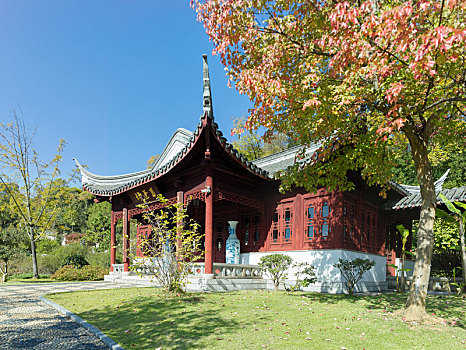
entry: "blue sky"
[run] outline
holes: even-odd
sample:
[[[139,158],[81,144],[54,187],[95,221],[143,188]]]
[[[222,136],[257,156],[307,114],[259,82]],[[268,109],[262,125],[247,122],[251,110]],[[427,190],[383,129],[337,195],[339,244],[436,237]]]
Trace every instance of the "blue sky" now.
[[[215,119],[228,139],[233,118],[245,115],[250,104],[249,100],[233,89],[228,88],[224,70],[217,55],[211,56],[212,46],[201,24],[196,21],[196,15],[189,5],[189,0],[161,1],[100,0],[96,1],[72,0],[2,0],[0,6],[0,121],[10,121],[14,109],[21,110],[28,127],[37,127],[35,145],[42,159],[50,159],[61,137],[67,141],[62,169],[67,173],[74,165],[72,158],[76,157],[81,163],[87,164],[92,172],[104,175],[120,174],[141,170],[151,155],[160,153],[174,131],[180,126],[193,131],[202,112],[202,53],[208,53]]]

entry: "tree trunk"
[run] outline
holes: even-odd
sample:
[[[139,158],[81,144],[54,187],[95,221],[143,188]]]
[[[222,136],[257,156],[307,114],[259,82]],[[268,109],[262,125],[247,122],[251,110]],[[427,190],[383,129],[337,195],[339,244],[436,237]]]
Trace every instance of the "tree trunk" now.
[[[426,304],[426,299],[430,274],[432,256],[434,244],[434,233],[433,229],[435,217],[436,196],[434,183],[430,163],[428,157],[427,145],[419,135],[407,132],[406,134],[410,143],[412,154],[416,169],[422,200],[419,225],[418,231],[416,257],[413,275],[413,279],[403,313],[407,320],[419,320],[428,315],[425,310]]]
[[[33,278],[39,279],[40,278],[39,276],[38,267],[36,250],[35,239],[35,233],[33,228],[31,227],[30,226],[28,230],[31,246],[31,251],[33,267]]]
[[[459,227],[460,241],[460,245],[462,261],[462,268],[463,288],[463,292],[466,292],[466,252],[465,248],[464,225],[462,218],[460,217]]]
[[[7,279],[8,269],[8,259],[5,259],[4,262],[4,266],[5,266],[3,270],[1,268],[0,266],[0,271],[2,274],[2,282],[5,283]]]

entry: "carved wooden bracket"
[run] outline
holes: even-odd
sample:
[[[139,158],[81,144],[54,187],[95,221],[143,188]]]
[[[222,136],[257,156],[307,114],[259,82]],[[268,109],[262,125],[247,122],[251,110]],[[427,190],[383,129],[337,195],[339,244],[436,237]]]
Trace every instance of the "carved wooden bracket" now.
[[[195,199],[205,201],[205,199],[206,193],[201,190],[200,190],[189,193],[189,192],[185,194],[185,205],[187,206]]]
[[[223,191],[216,189],[215,193],[214,194],[214,201],[226,200],[232,202],[240,204],[251,207],[258,210],[262,215],[265,211],[263,202],[250,198],[244,196]]]
[[[143,207],[134,208],[129,210],[128,213],[129,218],[131,218],[142,213],[147,212],[158,210],[169,206],[177,203],[177,199],[178,198],[175,197],[168,199],[166,203],[156,202],[149,204],[148,204]]]

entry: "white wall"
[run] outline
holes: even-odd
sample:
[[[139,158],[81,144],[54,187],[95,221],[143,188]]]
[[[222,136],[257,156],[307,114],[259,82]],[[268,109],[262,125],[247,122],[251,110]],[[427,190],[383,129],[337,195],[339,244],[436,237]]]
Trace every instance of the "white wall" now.
[[[413,275],[414,267],[415,262],[411,260],[405,260],[405,269],[409,269],[411,271],[405,271],[405,276],[411,276]],[[395,271],[397,272],[400,277],[401,275],[401,271],[398,270],[402,268],[402,263],[401,258],[396,258],[395,263],[395,265],[399,268]]]
[[[262,256],[278,253],[290,256],[294,262],[307,262],[313,266],[316,273],[317,283],[305,289],[311,291],[320,291],[338,293],[343,292],[345,279],[337,268],[333,266],[340,258],[348,260],[352,260],[356,258],[369,259],[375,261],[375,266],[370,270],[364,274],[362,279],[356,287],[356,291],[375,290],[380,290],[386,288],[386,257],[373,254],[337,249],[332,250],[319,250],[291,251],[241,253],[240,263],[257,265]],[[287,285],[293,285],[296,278],[294,275],[295,271],[290,269],[286,280]]]

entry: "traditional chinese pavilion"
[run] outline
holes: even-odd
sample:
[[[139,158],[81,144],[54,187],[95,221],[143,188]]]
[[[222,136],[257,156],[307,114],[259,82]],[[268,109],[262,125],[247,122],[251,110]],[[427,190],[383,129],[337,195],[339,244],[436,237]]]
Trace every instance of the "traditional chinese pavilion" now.
[[[279,252],[288,254],[296,261],[306,261],[314,265],[319,282],[314,290],[340,290],[343,280],[338,270],[333,265],[339,259],[369,258],[377,263],[365,277],[365,289],[384,289],[387,259],[386,254],[387,247],[395,247],[395,225],[402,222],[409,228],[412,220],[419,216],[420,197],[419,188],[393,184],[386,200],[378,196],[379,189],[368,187],[356,173],[352,176],[357,188],[351,192],[331,192],[321,189],[312,194],[300,188],[282,195],[279,191],[279,181],[274,178],[275,173],[293,164],[299,147],[290,149],[255,161],[249,161],[229,144],[214,120],[207,56],[203,58],[203,113],[197,126],[193,132],[183,129],[177,129],[151,169],[118,176],[102,176],[93,174],[79,165],[84,189],[96,195],[98,201],[110,201],[112,205],[111,254],[111,265],[115,265],[116,249],[114,244],[117,220],[123,220],[123,255],[124,271],[128,271],[130,262],[128,254],[129,244],[129,219],[137,219],[141,224],[137,229],[137,235],[145,235],[150,229],[142,219],[141,193],[153,199],[160,193],[172,203],[183,203],[187,206],[188,214],[200,224],[205,233],[204,276],[215,278],[218,274],[214,264],[225,263],[225,250],[229,220],[238,220],[237,234],[240,242],[240,264],[256,265],[264,254]],[[466,189],[460,189],[458,193],[445,193],[453,199],[466,199]],[[150,210],[157,210],[163,206],[154,201],[150,206]],[[446,179],[442,178],[436,184],[439,190]],[[306,151],[310,154],[316,150],[317,146]]]

